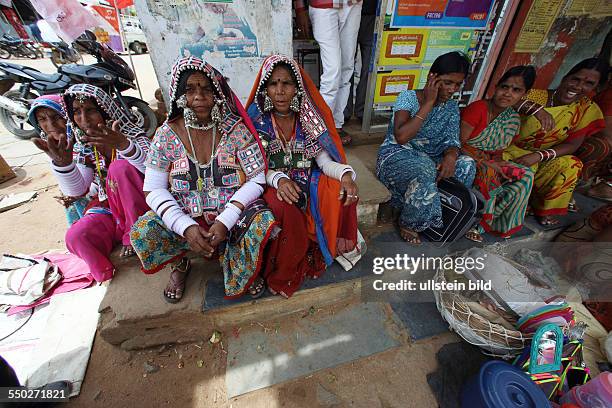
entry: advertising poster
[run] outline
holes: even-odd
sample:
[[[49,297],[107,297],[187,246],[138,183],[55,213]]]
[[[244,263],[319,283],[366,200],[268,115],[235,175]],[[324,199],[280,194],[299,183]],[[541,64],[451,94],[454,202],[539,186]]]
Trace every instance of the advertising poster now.
[[[471,45],[472,39],[474,34],[473,30],[449,29],[437,30],[430,30],[424,56],[423,63],[427,63],[431,64],[440,55],[453,51],[459,51],[467,53]]]
[[[531,6],[520,33],[515,44],[515,52],[535,53],[539,51],[551,28],[553,23],[559,15],[560,9],[565,2],[564,0],[535,0]]]
[[[391,27],[395,28],[417,26],[459,27],[472,28],[485,28],[493,2],[493,0],[431,0],[427,1],[407,0],[395,0],[395,7],[391,23]]]
[[[451,51],[461,51],[467,53],[470,48],[474,35],[474,31],[469,29],[431,29],[406,28],[395,31],[385,31],[383,35],[379,58],[379,66],[418,65],[432,63],[438,56]]]
[[[407,90],[414,89],[420,78],[421,70],[417,69],[412,70],[399,70],[386,73],[380,73],[377,75],[376,86],[376,91],[374,99],[374,103],[393,103],[402,91]]]
[[[392,65],[415,65],[420,64],[423,59],[429,33],[429,29],[413,29],[406,28],[396,31],[387,31],[383,32],[382,42],[379,61],[379,65],[385,66]]]

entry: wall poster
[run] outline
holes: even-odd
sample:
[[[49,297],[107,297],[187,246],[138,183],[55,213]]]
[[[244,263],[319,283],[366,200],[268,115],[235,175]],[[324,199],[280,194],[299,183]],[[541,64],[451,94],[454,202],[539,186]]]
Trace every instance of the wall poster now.
[[[551,28],[553,23],[558,17],[561,7],[565,2],[565,0],[535,0],[532,4],[516,42],[514,50],[516,52],[535,53],[539,51]]]
[[[374,98],[374,103],[393,103],[402,91],[407,90],[415,89],[417,84],[418,84],[421,73],[421,69],[415,69],[411,70],[399,70],[386,73],[378,73],[376,80],[376,92]]]
[[[394,12],[390,24],[392,28],[429,26],[448,27],[483,28],[486,26],[490,11],[493,4],[493,0],[430,0],[426,1],[408,0],[395,0]]]

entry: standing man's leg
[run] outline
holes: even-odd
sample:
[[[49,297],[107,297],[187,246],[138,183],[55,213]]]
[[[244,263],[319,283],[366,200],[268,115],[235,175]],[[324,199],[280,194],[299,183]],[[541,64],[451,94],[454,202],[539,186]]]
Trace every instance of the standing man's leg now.
[[[350,80],[354,70],[355,53],[357,44],[357,39],[361,17],[361,11],[362,3],[340,9],[339,28],[339,35],[341,54],[341,59],[340,82],[339,87],[334,104],[333,114],[335,123],[337,129],[341,129],[344,123],[344,110],[347,104],[350,88]]]
[[[332,112],[334,111],[334,104],[337,95],[340,82],[341,53],[340,44],[339,19],[339,10],[335,9],[322,9],[309,7],[309,13],[312,26],[313,35],[318,44],[319,44],[323,70],[320,80],[320,93]]]
[[[361,22],[358,37],[358,42],[361,54],[361,68],[359,82],[357,86],[356,92],[354,112],[361,122],[363,117],[369,72],[369,68],[373,46],[373,38],[376,15],[361,15]]]

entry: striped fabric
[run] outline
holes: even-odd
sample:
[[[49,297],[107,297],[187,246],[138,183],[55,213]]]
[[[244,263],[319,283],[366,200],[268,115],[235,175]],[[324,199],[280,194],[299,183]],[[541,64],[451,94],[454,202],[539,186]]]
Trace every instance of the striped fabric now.
[[[349,7],[353,5],[358,4],[362,2],[362,0],[309,0],[308,5],[315,8],[328,8],[341,9],[345,7]],[[296,10],[303,10],[307,9],[307,6],[305,0],[294,0],[294,6]]]

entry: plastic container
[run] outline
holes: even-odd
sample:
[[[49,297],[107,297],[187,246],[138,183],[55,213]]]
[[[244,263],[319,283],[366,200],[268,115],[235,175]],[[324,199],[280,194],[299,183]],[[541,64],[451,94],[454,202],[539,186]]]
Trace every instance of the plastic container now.
[[[600,399],[607,404],[607,407],[612,407],[612,372],[603,372],[580,387],[581,393],[587,393],[592,395],[596,395]]]
[[[575,387],[565,394],[563,396],[560,400],[561,403],[572,403],[582,408],[607,408],[612,407],[612,373],[608,372],[604,372],[583,385]]]
[[[511,365],[502,361],[489,361],[482,366],[479,373],[468,381],[463,388],[461,398],[461,408],[549,408],[550,404],[544,393],[529,377],[526,373]]]

